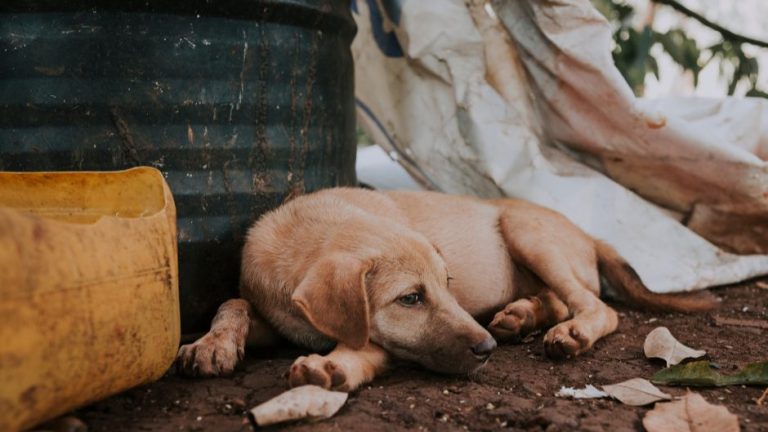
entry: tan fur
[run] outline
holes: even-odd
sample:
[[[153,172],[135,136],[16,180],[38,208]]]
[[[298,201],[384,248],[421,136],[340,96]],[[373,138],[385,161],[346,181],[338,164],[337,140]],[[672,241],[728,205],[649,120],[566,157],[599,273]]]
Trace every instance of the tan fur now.
[[[245,310],[243,303],[232,303],[215,317],[211,332],[195,343],[180,349],[178,363],[182,372],[212,375],[230,372],[242,340],[265,344],[277,335],[317,352],[334,349],[326,356],[315,354],[297,359],[288,374],[290,385],[310,383],[349,391],[370,380],[384,369],[390,357],[414,361],[434,370],[465,374],[483,366],[495,343],[490,334],[501,340],[513,340],[538,329],[550,328],[544,337],[545,351],[552,357],[569,357],[586,351],[600,338],[614,331],[619,320],[615,312],[600,300],[600,271],[620,292],[644,305],[676,310],[700,310],[713,306],[711,299],[652,294],[612,248],[593,239],[556,212],[520,200],[486,200],[427,192],[378,192],[359,189],[335,188],[300,197],[263,216],[249,231],[243,253],[240,296],[254,309],[248,312],[257,326],[226,312],[230,308]],[[420,295],[424,302],[411,304]]]
[[[685,312],[699,312],[711,310],[717,307],[719,300],[708,291],[701,291],[694,293],[672,294],[658,294],[648,290],[632,267],[609,245],[601,241],[596,241],[598,256],[598,268],[617,292],[619,300],[623,300],[629,304],[651,310]]]

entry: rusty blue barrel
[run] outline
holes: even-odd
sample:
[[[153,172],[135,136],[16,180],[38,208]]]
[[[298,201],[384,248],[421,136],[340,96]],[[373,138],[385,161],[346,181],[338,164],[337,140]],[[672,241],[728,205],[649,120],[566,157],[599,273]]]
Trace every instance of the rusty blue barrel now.
[[[178,211],[178,227],[182,329],[186,334],[204,330],[221,301],[237,295],[240,250],[247,227],[257,218],[289,197],[326,187],[354,184],[355,130],[353,62],[349,48],[356,29],[345,0],[152,0],[5,0],[0,3],[0,170],[112,170],[147,164],[161,169],[171,186]]]

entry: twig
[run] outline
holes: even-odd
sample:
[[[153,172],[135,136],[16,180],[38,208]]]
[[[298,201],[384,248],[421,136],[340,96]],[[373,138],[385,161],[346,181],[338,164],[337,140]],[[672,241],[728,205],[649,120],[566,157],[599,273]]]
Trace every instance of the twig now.
[[[764,48],[768,48],[768,42],[739,34],[732,31],[708,19],[702,15],[688,8],[680,3],[676,0],[651,0],[652,2],[669,6],[681,13],[700,22],[702,24],[722,34],[725,39],[749,44]]]
[[[757,399],[756,403],[758,406],[762,406],[764,401],[765,401],[768,396],[768,388],[766,388],[766,389],[762,394],[759,399]]]
[[[747,327],[758,328],[768,330],[768,321],[764,320],[739,319],[723,317],[716,315],[713,317],[714,321],[717,326],[730,326]]]

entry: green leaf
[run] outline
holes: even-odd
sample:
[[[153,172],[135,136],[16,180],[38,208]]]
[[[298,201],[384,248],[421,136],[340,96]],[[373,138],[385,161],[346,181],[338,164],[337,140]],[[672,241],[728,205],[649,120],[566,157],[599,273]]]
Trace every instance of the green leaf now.
[[[647,71],[653,73],[657,80],[660,79],[659,73],[659,69],[658,64],[655,58],[651,56],[648,57],[647,66]]]
[[[768,385],[768,361],[749,364],[735,374],[729,375],[723,375],[713,369],[708,361],[697,361],[666,368],[656,373],[651,380],[654,384],[689,386],[716,386],[741,385],[759,385],[763,386]]]
[[[621,0],[592,0],[592,4],[596,7],[597,10],[616,26],[624,27],[628,25],[628,22],[634,13],[634,8],[630,5],[625,3]]]
[[[765,92],[755,87],[751,88],[746,94],[746,96],[751,97],[755,97],[768,98],[768,93]]]
[[[673,29],[663,33],[654,32],[655,40],[659,42],[664,50],[669,54],[672,59],[685,70],[691,71],[693,75],[694,85],[698,85],[698,77],[699,73],[703,67],[700,61],[701,52],[695,40],[689,37],[680,29]]]

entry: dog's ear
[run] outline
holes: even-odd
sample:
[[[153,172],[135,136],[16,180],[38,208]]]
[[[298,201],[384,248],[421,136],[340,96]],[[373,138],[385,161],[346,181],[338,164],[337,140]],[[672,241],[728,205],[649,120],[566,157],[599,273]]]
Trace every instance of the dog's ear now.
[[[366,275],[372,265],[350,255],[336,254],[321,259],[312,265],[302,281],[292,294],[292,302],[304,315],[307,320],[320,332],[354,349],[362,348],[367,344],[369,335],[369,306],[365,283]]]

